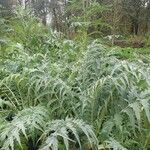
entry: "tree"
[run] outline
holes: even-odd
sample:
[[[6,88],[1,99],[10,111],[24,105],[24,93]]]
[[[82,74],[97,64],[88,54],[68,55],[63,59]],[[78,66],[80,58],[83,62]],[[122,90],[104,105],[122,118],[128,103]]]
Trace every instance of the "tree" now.
[[[142,12],[144,8],[145,10],[145,4],[148,2],[141,0],[125,0],[127,1],[123,1],[123,5],[124,15],[128,17],[131,24],[131,26],[130,33],[134,35],[138,35],[141,22],[142,22],[142,17],[143,19]]]
[[[122,5],[122,0],[113,0],[112,5],[112,11],[111,11],[113,15],[112,16],[112,22],[111,20],[112,24],[111,27],[112,31],[111,29],[112,35],[112,45],[114,45],[115,39],[115,35],[116,35],[119,28],[120,22],[122,15],[121,11],[122,13],[122,7],[121,3]]]
[[[0,15],[4,17],[4,16],[7,17],[11,16],[13,8],[13,6],[17,4],[17,0],[0,0]]]

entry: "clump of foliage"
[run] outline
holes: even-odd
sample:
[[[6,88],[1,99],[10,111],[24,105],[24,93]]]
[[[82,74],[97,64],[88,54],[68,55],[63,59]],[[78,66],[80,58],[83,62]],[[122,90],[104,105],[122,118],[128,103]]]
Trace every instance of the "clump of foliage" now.
[[[149,62],[145,63],[137,60],[132,61],[119,59],[96,40],[91,42],[83,41],[73,41],[59,38],[59,36],[39,23],[36,18],[19,11],[15,15],[16,19],[10,20],[7,24],[8,32],[3,28],[5,34],[2,38],[3,43],[0,52],[0,117],[0,148],[7,150],[12,149],[34,149],[45,150],[50,149],[54,150],[63,149],[104,149],[106,148],[119,150],[122,149],[147,149],[150,144],[150,78],[150,71]],[[3,27],[7,25],[3,22]]]

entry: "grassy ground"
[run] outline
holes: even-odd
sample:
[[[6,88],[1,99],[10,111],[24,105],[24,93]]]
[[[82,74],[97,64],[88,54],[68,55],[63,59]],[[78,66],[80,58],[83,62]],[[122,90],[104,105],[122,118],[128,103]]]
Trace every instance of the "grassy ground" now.
[[[124,48],[118,47],[112,47],[109,49],[111,49],[110,51],[110,55],[114,55],[115,56],[119,59],[123,59],[124,61],[124,59],[135,60],[139,59],[145,62],[146,60],[147,62],[150,55],[150,47],[140,48],[132,48],[128,47]]]

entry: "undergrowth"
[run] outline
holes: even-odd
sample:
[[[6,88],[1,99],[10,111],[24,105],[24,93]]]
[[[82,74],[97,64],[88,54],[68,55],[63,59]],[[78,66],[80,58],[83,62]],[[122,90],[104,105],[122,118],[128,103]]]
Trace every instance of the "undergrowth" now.
[[[14,19],[7,22],[5,19],[0,21],[3,30],[0,33],[1,37],[0,42],[0,110],[0,148],[6,150],[33,149],[45,150],[50,149],[54,150],[69,149],[73,150],[78,149],[92,149],[137,150],[148,149],[150,142],[150,69],[149,62],[145,56],[140,57],[128,47],[127,50],[118,48],[110,50],[96,40],[91,42],[75,40],[77,41],[61,39],[58,34],[53,32],[39,23],[37,19],[30,14],[17,12]]]

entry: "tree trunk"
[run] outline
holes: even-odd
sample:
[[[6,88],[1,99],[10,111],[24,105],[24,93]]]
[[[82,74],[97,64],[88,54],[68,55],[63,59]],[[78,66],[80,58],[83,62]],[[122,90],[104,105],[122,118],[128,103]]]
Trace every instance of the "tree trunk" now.
[[[138,35],[139,28],[139,24],[137,20],[135,23],[135,27],[134,27],[135,29],[134,32],[135,30],[134,34],[137,35]]]
[[[134,18],[133,20],[132,18],[131,30],[131,34],[136,35],[138,35],[139,27],[139,23],[138,18]]]
[[[58,31],[59,31],[59,27],[58,23],[57,16],[55,8],[53,8],[54,21],[55,23],[54,24],[54,28]]]

